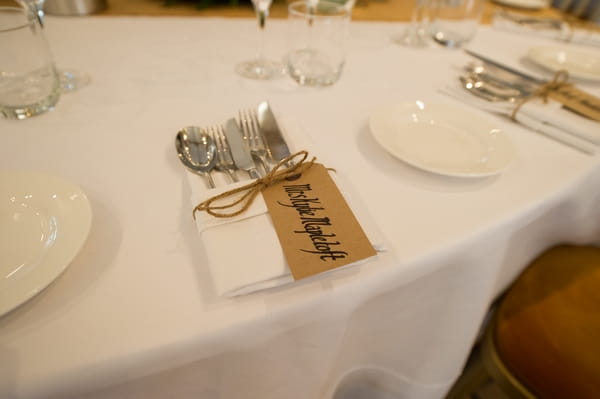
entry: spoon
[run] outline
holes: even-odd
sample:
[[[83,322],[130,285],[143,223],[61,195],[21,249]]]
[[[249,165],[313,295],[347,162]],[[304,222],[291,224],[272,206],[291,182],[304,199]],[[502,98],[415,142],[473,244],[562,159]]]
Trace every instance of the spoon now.
[[[195,173],[202,175],[207,181],[211,188],[216,188],[215,184],[210,173],[215,166],[216,162],[216,146],[212,137],[201,128],[194,126],[189,126],[182,129],[178,132],[175,140],[175,144],[178,157],[185,167]]]
[[[496,102],[508,102],[513,103],[521,96],[518,90],[514,89],[499,87],[493,84],[475,78],[472,76],[461,76],[459,77],[463,87],[474,94],[479,96],[489,101]]]

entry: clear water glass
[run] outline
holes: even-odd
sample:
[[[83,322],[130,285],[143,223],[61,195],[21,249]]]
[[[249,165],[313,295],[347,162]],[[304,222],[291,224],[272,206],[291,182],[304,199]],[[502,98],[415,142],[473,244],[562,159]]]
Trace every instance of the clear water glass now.
[[[36,14],[28,7],[0,7],[0,114],[7,118],[18,119],[25,119],[45,112],[53,108],[59,99],[61,90],[58,76],[51,52]]]
[[[345,52],[350,20],[350,11],[342,4],[326,1],[316,1],[310,2],[298,1],[288,5],[288,50],[285,60],[288,74],[298,83],[305,86],[326,86],[331,85],[337,81],[341,75],[345,61]]]

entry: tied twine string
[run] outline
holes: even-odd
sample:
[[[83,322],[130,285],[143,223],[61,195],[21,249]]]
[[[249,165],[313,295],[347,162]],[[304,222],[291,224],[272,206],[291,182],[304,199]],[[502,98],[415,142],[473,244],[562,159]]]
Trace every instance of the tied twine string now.
[[[204,211],[213,216],[219,218],[227,218],[236,216],[246,211],[251,205],[256,197],[261,191],[270,186],[285,179],[301,174],[310,168],[314,163],[316,159],[314,156],[310,161],[305,162],[308,157],[308,152],[303,150],[289,156],[281,160],[277,164],[265,177],[257,179],[249,184],[224,192],[201,202],[193,209],[193,216],[195,220],[196,212]],[[217,205],[214,203],[243,192],[245,193],[238,199],[233,199],[229,202],[222,205]],[[230,211],[222,211],[234,208],[238,210]],[[293,160],[301,156],[299,161],[295,162]]]
[[[562,69],[562,70],[557,71],[552,80],[546,83],[541,86],[534,92],[517,103],[511,115],[511,119],[516,120],[516,116],[518,112],[524,104],[535,98],[542,98],[544,103],[547,103],[549,95],[553,92],[558,90],[568,85],[569,74],[566,70]]]

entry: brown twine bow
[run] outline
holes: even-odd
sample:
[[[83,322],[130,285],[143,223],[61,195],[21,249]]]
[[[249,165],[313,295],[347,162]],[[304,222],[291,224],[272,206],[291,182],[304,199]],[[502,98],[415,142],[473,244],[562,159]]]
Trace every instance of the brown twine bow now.
[[[535,98],[542,98],[545,104],[547,103],[549,95],[553,92],[558,90],[565,86],[569,85],[568,81],[569,75],[567,71],[563,69],[556,72],[552,80],[546,83],[541,86],[534,92],[530,95],[522,99],[515,107],[511,115],[511,119],[516,121],[516,117],[517,113],[521,108],[525,104],[531,100]]]
[[[193,210],[193,214],[194,220],[196,212],[200,211],[204,211],[213,216],[219,218],[226,218],[236,216],[246,211],[251,205],[258,194],[267,187],[288,178],[296,176],[308,170],[314,163],[316,159],[314,156],[310,161],[305,162],[308,157],[308,151],[300,151],[283,159],[264,177],[256,180],[248,184],[219,194],[199,203]],[[215,202],[234,196],[240,192],[245,192],[241,197],[228,203],[221,205],[214,205]],[[218,211],[234,208],[239,206],[239,209],[231,212],[220,212]],[[293,160],[301,156],[300,160],[296,162]]]

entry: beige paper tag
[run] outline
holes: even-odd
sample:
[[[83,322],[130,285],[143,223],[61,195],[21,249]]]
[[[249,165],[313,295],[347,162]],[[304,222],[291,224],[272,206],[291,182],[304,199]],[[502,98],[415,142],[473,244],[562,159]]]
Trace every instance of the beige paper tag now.
[[[262,193],[289,267],[295,280],[304,278],[374,256],[376,252],[325,167],[316,163],[296,180],[285,180],[263,190]]]
[[[549,92],[549,97],[563,104],[565,107],[593,120],[600,121],[600,98],[594,96],[579,89],[572,85],[563,85],[557,90]]]

